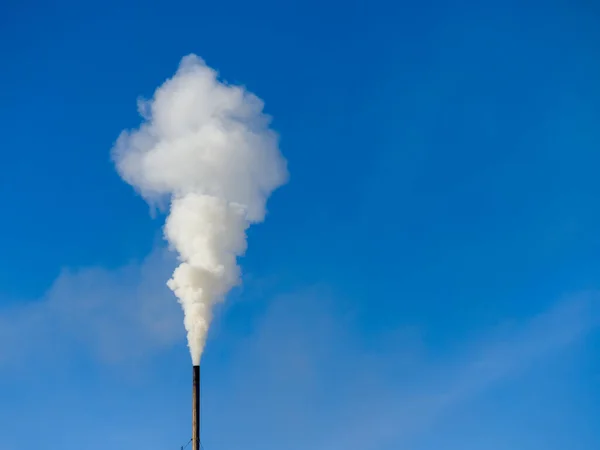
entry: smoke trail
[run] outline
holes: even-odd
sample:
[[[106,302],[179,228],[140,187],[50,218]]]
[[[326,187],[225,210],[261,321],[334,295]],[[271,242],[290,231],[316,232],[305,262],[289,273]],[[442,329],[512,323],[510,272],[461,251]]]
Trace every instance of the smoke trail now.
[[[242,87],[229,85],[218,80],[217,73],[194,54],[183,58],[175,75],[156,90],[153,99],[137,103],[144,121],[137,130],[122,132],[111,152],[120,176],[137,190],[151,205],[164,204],[165,200],[170,201],[170,210],[164,229],[164,234],[171,247],[177,251],[181,262],[168,282],[183,308],[190,351],[194,365],[199,364],[211,318],[211,310],[239,280],[240,270],[235,259],[246,251],[246,230],[251,223],[261,222],[265,216],[266,201],[270,194],[287,180],[286,163],[279,151],[277,135],[269,128],[270,118],[263,113],[263,102]]]

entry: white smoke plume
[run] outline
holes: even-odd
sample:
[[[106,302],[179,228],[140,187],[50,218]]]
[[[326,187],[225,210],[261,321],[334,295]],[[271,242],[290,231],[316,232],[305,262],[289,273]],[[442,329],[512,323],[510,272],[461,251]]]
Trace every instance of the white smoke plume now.
[[[120,176],[131,185],[152,205],[170,202],[170,209],[164,229],[164,234],[172,249],[176,250],[181,262],[167,283],[178,299],[184,311],[184,321],[193,364],[199,364],[212,314],[213,305],[223,299],[229,290],[239,282],[240,272],[236,259],[246,251],[246,230],[251,223],[261,222],[265,218],[267,197],[287,180],[286,162],[279,151],[277,135],[269,128],[270,118],[263,113],[263,101],[240,86],[233,86],[219,80],[217,72],[209,67],[195,54],[183,58],[175,75],[156,90],[151,100],[139,102],[138,109],[144,120],[138,129],[122,132],[111,152]]]

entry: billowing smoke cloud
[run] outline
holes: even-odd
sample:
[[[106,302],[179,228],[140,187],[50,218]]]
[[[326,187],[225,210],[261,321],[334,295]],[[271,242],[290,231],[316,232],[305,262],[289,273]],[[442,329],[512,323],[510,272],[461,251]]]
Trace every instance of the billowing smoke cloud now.
[[[228,291],[239,282],[240,272],[236,259],[246,251],[246,230],[251,223],[261,222],[265,218],[267,197],[287,180],[286,163],[279,151],[277,135],[269,128],[270,118],[263,113],[263,101],[240,86],[232,86],[218,80],[218,74],[194,54],[183,58],[175,75],[158,88],[151,100],[139,102],[138,109],[144,120],[137,130],[122,132],[112,152],[117,169],[122,178],[136,189],[151,205],[170,203],[170,210],[164,229],[164,234],[170,245],[178,254],[181,262],[167,283],[177,297],[184,311],[184,321],[193,363],[199,364],[211,318],[212,305],[222,300]]]

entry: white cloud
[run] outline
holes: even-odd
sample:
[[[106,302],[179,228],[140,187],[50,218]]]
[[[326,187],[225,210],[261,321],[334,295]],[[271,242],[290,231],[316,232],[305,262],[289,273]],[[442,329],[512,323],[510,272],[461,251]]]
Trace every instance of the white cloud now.
[[[116,363],[138,359],[158,350],[168,347],[183,338],[182,314],[179,306],[166,286],[165,281],[175,263],[169,254],[160,249],[155,251],[139,264],[134,263],[114,270],[99,268],[87,268],[75,270],[63,270],[46,294],[35,302],[21,304],[0,310],[0,364],[20,364],[34,357],[38,360],[51,359],[66,356],[80,347],[84,352],[91,352],[103,362]]]
[[[312,291],[277,299],[258,325],[255,333],[247,339],[239,341],[230,366],[218,368],[219,380],[207,380],[205,407],[212,415],[206,419],[207,443],[217,443],[222,449],[237,448],[252,438],[254,447],[279,449],[284,442],[288,450],[308,447],[318,450],[337,448],[357,449],[407,448],[438,421],[458,407],[488,390],[526,371],[545,358],[551,358],[579,340],[598,323],[597,294],[593,293],[571,297],[530,320],[479,339],[478,344],[451,355],[430,355],[415,331],[397,333],[400,338],[377,351],[367,347],[349,318],[329,307],[334,303],[323,292]],[[223,435],[226,427],[235,429],[236,433]]]
[[[192,54],[183,58],[175,75],[157,88],[151,100],[140,103],[140,112],[145,119],[138,129],[122,131],[112,151],[117,170],[123,179],[134,187],[151,205],[170,197],[170,207],[164,230],[164,236],[172,249],[176,250],[181,263],[167,283],[179,300],[184,311],[188,342],[193,363],[199,364],[213,315],[213,310],[239,282],[240,274],[237,258],[244,255],[247,247],[246,231],[251,224],[265,220],[267,198],[288,179],[287,164],[279,151],[277,134],[269,128],[270,119],[263,111],[263,101],[242,87],[229,84],[219,79],[218,73],[197,56]]]

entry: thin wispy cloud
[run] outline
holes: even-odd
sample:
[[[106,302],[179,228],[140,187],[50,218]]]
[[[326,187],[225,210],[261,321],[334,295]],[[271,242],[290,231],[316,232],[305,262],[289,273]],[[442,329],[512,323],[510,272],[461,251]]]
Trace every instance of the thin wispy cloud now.
[[[501,383],[521,374],[547,358],[555,356],[582,338],[600,323],[598,307],[599,296],[596,292],[575,295],[558,303],[548,310],[512,329],[486,337],[481,337],[476,350],[455,356],[455,361],[449,365],[434,365],[423,372],[425,381],[421,385],[411,386],[411,392],[394,392],[394,386],[381,397],[376,407],[367,409],[371,412],[365,417],[363,405],[356,405],[351,409],[358,412],[353,422],[344,424],[342,428],[332,433],[318,449],[338,448],[375,449],[385,448],[389,445],[408,444],[420,433],[427,432],[428,428],[452,409]]]
[[[222,448],[236,448],[252,436],[257,446],[267,449],[280,447],[284,441],[287,449],[310,447],[319,450],[335,448],[364,449],[380,449],[402,445],[407,448],[458,407],[519,376],[545,361],[559,356],[582,339],[599,324],[598,293],[575,295],[560,301],[546,311],[521,323],[481,336],[449,355],[431,355],[415,333],[408,333],[411,339],[398,341],[380,353],[368,349],[352,330],[352,325],[325,305],[331,304],[326,294],[310,291],[279,299],[265,316],[250,339],[240,343],[237,357],[224,373],[231,376],[209,388],[220,392],[207,394],[207,407],[217,417],[227,417],[228,425],[238,430],[234,435],[220,436],[222,423],[208,417],[209,439]]]
[[[63,270],[44,296],[35,302],[17,304],[8,308],[0,309],[0,365],[18,365],[35,357],[38,361],[70,356],[71,352],[80,350],[93,356],[103,362],[116,363],[127,361],[136,361],[150,353],[171,346],[184,336],[180,329],[181,313],[177,303],[172,299],[162,277],[167,275],[175,263],[163,249],[157,249],[139,264],[135,263],[113,270],[95,267],[76,270]]]

